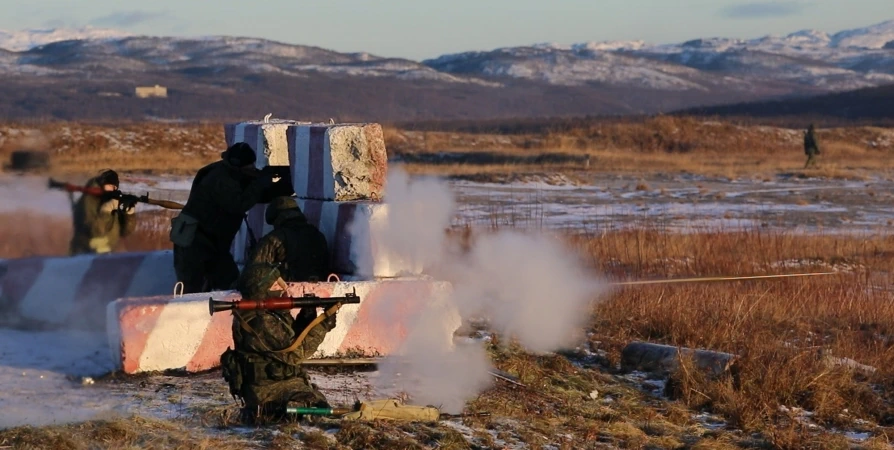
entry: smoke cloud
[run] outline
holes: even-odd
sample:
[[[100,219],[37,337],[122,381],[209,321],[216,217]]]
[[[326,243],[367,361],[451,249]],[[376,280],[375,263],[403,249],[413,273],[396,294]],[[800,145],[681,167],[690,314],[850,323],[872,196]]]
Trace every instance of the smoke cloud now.
[[[404,171],[390,168],[385,198],[388,214],[372,232],[378,248],[388,248],[389,256],[424,263],[433,279],[451,282],[454,287],[446,304],[429,308],[412,321],[412,327],[401,348],[381,364],[376,387],[383,389],[399,388],[410,396],[412,403],[434,405],[449,413],[459,413],[467,402],[489,386],[492,379],[489,371],[492,367],[481,342],[455,343],[451,337],[456,324],[446,318],[458,313],[464,322],[480,318],[487,319],[493,331],[517,340],[520,345],[533,352],[555,351],[575,342],[576,337],[589,320],[593,301],[606,291],[607,285],[590,273],[575,251],[553,236],[515,231],[500,231],[479,236],[467,255],[450,246],[445,232],[454,214],[455,203],[449,185],[436,180],[411,181]],[[381,301],[381,314],[394,313],[387,310],[388,301]]]
[[[359,242],[372,242],[380,261],[386,260],[396,268],[409,269],[420,269],[436,263],[441,259],[445,244],[444,231],[449,224],[456,206],[451,192],[435,179],[418,180],[411,183],[410,178],[402,169],[390,170],[386,185],[388,198],[387,209],[384,219],[374,212],[372,217],[366,216],[359,220],[352,221],[348,226],[348,232]],[[373,261],[369,249],[355,246],[350,250],[358,266],[357,274],[366,277],[373,277]]]

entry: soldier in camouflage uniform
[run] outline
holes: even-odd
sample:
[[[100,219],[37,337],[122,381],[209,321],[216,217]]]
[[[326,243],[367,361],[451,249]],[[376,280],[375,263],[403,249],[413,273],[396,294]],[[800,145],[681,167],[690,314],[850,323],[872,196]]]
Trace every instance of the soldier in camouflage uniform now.
[[[289,311],[273,310],[263,310],[233,311],[234,317],[232,328],[235,349],[229,349],[220,357],[224,378],[229,383],[231,395],[244,401],[242,412],[243,422],[254,423],[259,419],[276,420],[284,418],[286,404],[307,407],[330,407],[326,399],[298,362],[311,356],[322,342],[326,334],[336,326],[335,306],[324,312],[325,318],[311,327],[303,341],[296,343],[296,339],[312,324],[313,318],[299,316],[294,320]],[[275,264],[252,264],[245,268],[237,283],[237,288],[244,299],[257,300],[285,295],[285,285]]]
[[[268,224],[273,225],[274,229],[259,241],[250,258],[251,263],[267,263],[280,265],[284,281],[294,282],[307,281],[324,281],[330,273],[328,245],[324,235],[313,225],[309,223],[293,197],[276,197],[268,206],[264,217]]]
[[[174,245],[174,265],[178,281],[184,284],[183,293],[204,292],[217,289],[230,289],[240,274],[230,250],[231,245],[247,212],[258,203],[267,203],[273,196],[274,175],[258,171],[255,166],[256,157],[254,151],[248,144],[241,142],[233,145],[220,155],[222,160],[201,168],[193,181],[189,197],[181,213],[173,219],[170,238]]]
[[[120,238],[129,235],[134,231],[136,224],[134,216],[135,209],[132,204],[123,209],[119,209],[119,200],[111,198],[82,194],[78,201],[72,203],[74,233],[70,245],[69,255],[110,253],[117,245]],[[105,192],[111,193],[119,189],[119,176],[114,170],[106,170],[96,177],[92,178],[86,183],[85,187],[102,187]]]
[[[805,169],[812,165],[816,164],[815,156],[820,154],[820,151],[815,133],[815,129],[813,124],[810,124],[804,136],[804,151],[807,156],[807,160],[805,164]]]

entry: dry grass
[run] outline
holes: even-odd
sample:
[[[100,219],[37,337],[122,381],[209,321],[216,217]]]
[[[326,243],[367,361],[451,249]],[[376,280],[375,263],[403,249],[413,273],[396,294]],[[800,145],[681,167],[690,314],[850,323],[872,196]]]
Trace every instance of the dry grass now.
[[[542,129],[535,133],[501,134],[467,134],[447,132],[388,130],[388,148],[391,153],[404,155],[411,161],[419,161],[419,155],[444,152],[470,155],[464,160],[473,162],[482,151],[490,152],[500,159],[500,163],[459,163],[448,161],[436,164],[428,161],[414,162],[408,166],[415,173],[442,173],[456,175],[513,171],[592,171],[630,173],[683,172],[733,177],[744,175],[792,171],[827,177],[862,177],[866,171],[889,171],[892,167],[889,156],[894,147],[894,134],[891,130],[869,127],[837,128],[817,131],[823,151],[818,168],[802,170],[805,159],[802,149],[801,130],[758,126],[744,126],[689,117],[658,117],[638,122],[600,122]],[[564,155],[563,161],[529,162],[535,157]],[[584,162],[589,155],[589,166]]]
[[[742,430],[763,432],[777,448],[798,448],[797,443],[816,432],[800,425],[796,414],[785,412],[781,407],[809,410],[815,423],[825,427],[852,428],[864,419],[889,435],[894,431],[894,399],[889,391],[894,384],[894,306],[890,301],[890,264],[894,243],[887,237],[800,236],[771,232],[711,233],[676,235],[640,230],[577,240],[602,270],[620,276],[638,278],[721,275],[741,275],[843,270],[838,276],[760,281],[628,287],[620,290],[596,308],[592,340],[599,341],[615,362],[623,345],[633,339],[736,353],[742,357],[732,377],[711,380],[689,367],[672,376],[675,397],[694,410],[706,408],[720,414]],[[869,377],[843,369],[826,367],[819,356],[821,349],[878,368],[878,372]],[[783,261],[800,265],[787,269],[776,266]]]
[[[36,256],[67,256],[73,228],[70,217],[51,216],[29,212],[0,214],[0,258],[18,258]],[[146,251],[172,248],[168,235],[170,220],[177,212],[164,210],[163,211],[137,212],[137,227],[133,234],[122,239],[116,251]]]
[[[9,153],[19,149],[50,151],[52,159],[52,173],[65,174],[94,174],[98,168],[109,167],[132,173],[192,174],[200,167],[219,158],[219,153],[225,149],[223,126],[205,124],[169,125],[146,123],[108,125],[110,126],[74,123],[27,125],[11,124],[0,128],[0,157],[8,161]]]
[[[0,448],[11,448],[25,450],[41,450],[45,449],[64,450],[81,450],[102,448],[127,449],[194,449],[198,450],[211,449],[231,450],[251,448],[265,448],[242,439],[218,437],[198,436],[191,430],[176,422],[136,417],[131,418],[89,422],[62,426],[36,427],[20,427],[0,431]]]
[[[589,346],[606,354],[600,370],[585,370],[560,355],[532,355],[498,345],[505,338],[498,336],[490,352],[497,367],[519,376],[532,390],[518,390],[501,384],[470,402],[470,410],[491,412],[492,416],[465,420],[478,434],[470,440],[443,427],[404,427],[392,424],[351,424],[343,426],[333,442],[326,437],[306,430],[270,443],[287,449],[298,441],[315,448],[420,448],[436,446],[448,448],[494,447],[494,442],[538,444],[557,442],[554,436],[568,436],[560,444],[566,448],[590,448],[600,445],[628,448],[849,448],[843,437],[830,430],[866,430],[873,436],[862,448],[885,448],[894,433],[894,306],[890,301],[891,273],[894,242],[889,236],[802,235],[759,229],[743,232],[676,234],[645,227],[633,230],[567,237],[600,272],[614,279],[761,274],[840,270],[836,276],[781,280],[644,286],[619,289],[595,308]],[[729,377],[708,378],[687,364],[671,376],[669,404],[653,398],[616,379],[615,369],[622,347],[633,339],[736,353],[741,359]],[[67,220],[0,216],[0,248],[4,257],[64,253],[70,229]],[[112,439],[97,431],[99,424],[71,426],[63,433],[54,428],[27,431],[34,439],[60,443],[58,448],[84,448],[63,439],[117,440],[124,447],[143,444],[146,436],[134,436],[113,427]],[[144,250],[170,247],[166,236],[168,212],[145,214],[137,234],[126,241],[121,247]],[[875,374],[867,375],[824,365],[819,350],[878,368]],[[710,432],[697,424],[691,415],[704,409],[720,415],[738,430]],[[453,233],[467,245],[474,245],[476,235],[465,229]],[[595,401],[587,396],[595,389],[613,402]],[[20,430],[0,434],[0,441],[26,435]],[[202,448],[198,442],[183,447]]]
[[[385,139],[389,155],[404,159],[409,172],[465,176],[536,172],[614,172],[631,173],[686,172],[730,177],[751,174],[765,175],[783,171],[830,177],[863,177],[867,171],[888,172],[892,169],[890,154],[894,148],[894,132],[887,129],[868,127],[822,129],[818,132],[823,151],[817,168],[802,170],[805,159],[801,145],[801,130],[759,126],[744,126],[689,117],[657,117],[641,121],[584,123],[543,128],[518,134],[411,131],[385,127]],[[170,173],[190,174],[202,166],[218,158],[225,145],[222,125],[141,123],[103,126],[72,123],[0,126],[0,158],[6,159],[12,150],[27,148],[52,151],[54,173],[94,173],[97,167],[112,167],[130,173]],[[441,152],[454,153],[460,160],[431,161],[432,155]]]

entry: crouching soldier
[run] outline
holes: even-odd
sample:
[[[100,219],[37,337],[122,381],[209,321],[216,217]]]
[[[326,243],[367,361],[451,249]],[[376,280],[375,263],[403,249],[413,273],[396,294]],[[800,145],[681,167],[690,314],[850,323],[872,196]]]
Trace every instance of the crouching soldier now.
[[[234,316],[232,328],[234,348],[222,353],[221,360],[224,378],[229,384],[230,392],[234,397],[243,401],[242,417],[244,422],[253,424],[260,420],[280,420],[284,418],[286,406],[313,407],[329,407],[327,400],[299,363],[311,356],[322,342],[328,332],[336,326],[336,311],[339,306],[332,306],[320,318],[301,313],[295,320],[288,310],[259,310],[233,311]],[[286,295],[286,286],[275,265],[260,263],[247,266],[237,281],[237,287],[243,299],[258,300]]]
[[[135,208],[133,204],[121,205],[118,199],[111,197],[119,188],[119,176],[114,170],[107,170],[86,182],[85,187],[100,187],[108,195],[100,196],[83,194],[77,202],[73,202],[73,226],[74,232],[70,245],[69,255],[110,253],[117,246],[119,239],[133,233],[137,224],[134,217]]]
[[[289,282],[316,281],[325,281],[330,272],[328,245],[324,235],[313,225],[309,223],[293,197],[281,196],[273,199],[266,208],[265,219],[268,224],[273,226],[273,230],[261,238],[251,255],[249,262],[275,264],[281,267],[283,279]]]

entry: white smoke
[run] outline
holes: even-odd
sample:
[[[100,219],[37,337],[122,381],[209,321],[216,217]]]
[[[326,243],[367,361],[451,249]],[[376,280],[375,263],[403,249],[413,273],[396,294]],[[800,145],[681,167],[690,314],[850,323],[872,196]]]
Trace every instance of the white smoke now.
[[[378,248],[386,247],[391,255],[414,261],[423,261],[434,279],[452,282],[453,288],[448,306],[466,322],[474,318],[485,317],[495,332],[515,339],[528,350],[538,352],[554,351],[574,342],[575,336],[590,319],[591,303],[605,291],[605,285],[587,270],[575,251],[554,237],[513,231],[500,231],[479,237],[466,255],[451,247],[445,232],[454,214],[455,203],[449,185],[435,180],[412,181],[400,168],[390,170],[385,199],[389,214],[379,222],[381,232],[373,231]],[[376,380],[380,389],[402,389],[417,403],[437,405],[450,414],[461,411],[465,402],[473,398],[490,384],[490,364],[481,343],[455,344],[446,339],[454,330],[447,318],[451,312],[434,306],[415,319],[402,347],[380,366],[381,376]],[[387,308],[388,301],[381,301],[382,308]]]
[[[491,378],[488,372],[492,366],[482,345],[474,343],[454,347],[445,337],[453,333],[456,324],[444,319],[454,314],[448,303],[425,309],[420,316],[414,318],[413,325],[409,331],[399,352],[400,356],[386,358],[379,366],[380,376],[373,381],[380,389],[394,389],[408,393],[416,404],[439,406],[444,413],[460,413],[467,399],[472,398],[490,385]]]
[[[371,242],[379,261],[388,261],[392,266],[390,271],[396,275],[403,271],[423,268],[437,262],[443,250],[445,228],[449,225],[455,205],[451,192],[436,180],[423,180],[412,182],[404,171],[399,169],[390,171],[386,183],[388,199],[386,210],[376,210],[351,222],[347,228],[355,242]],[[352,256],[358,267],[357,274],[366,277],[373,277],[372,249],[352,245]]]

